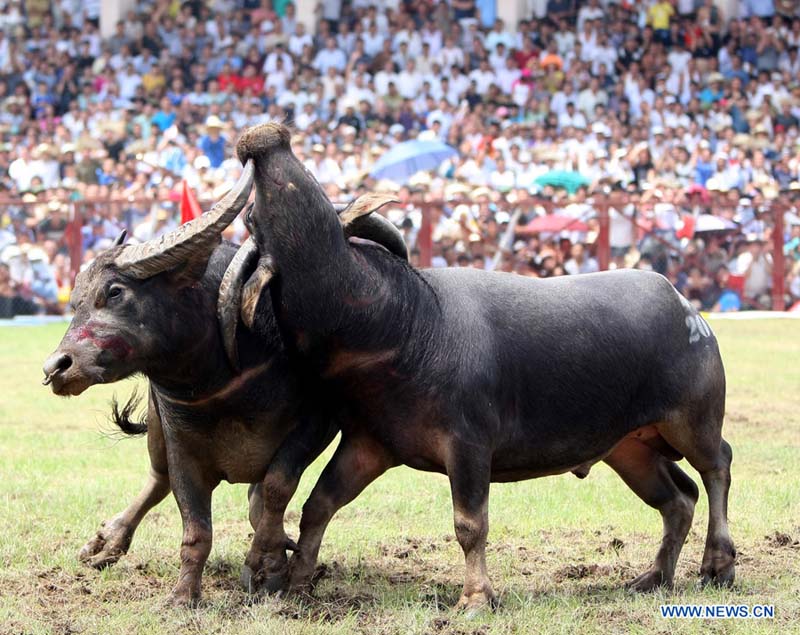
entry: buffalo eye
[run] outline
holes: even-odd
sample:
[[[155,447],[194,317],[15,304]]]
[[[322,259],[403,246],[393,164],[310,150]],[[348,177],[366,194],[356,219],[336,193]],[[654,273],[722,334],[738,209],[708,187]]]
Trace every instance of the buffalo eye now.
[[[121,296],[123,291],[122,286],[111,286],[107,292],[107,300],[112,300]]]

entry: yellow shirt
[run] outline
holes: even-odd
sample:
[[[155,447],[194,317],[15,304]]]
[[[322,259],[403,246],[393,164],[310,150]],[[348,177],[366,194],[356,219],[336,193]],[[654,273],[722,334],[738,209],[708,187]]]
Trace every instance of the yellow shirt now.
[[[654,5],[649,9],[648,16],[651,26],[656,30],[668,30],[670,25],[670,18],[676,12],[670,3],[665,1],[666,2],[660,2]]]

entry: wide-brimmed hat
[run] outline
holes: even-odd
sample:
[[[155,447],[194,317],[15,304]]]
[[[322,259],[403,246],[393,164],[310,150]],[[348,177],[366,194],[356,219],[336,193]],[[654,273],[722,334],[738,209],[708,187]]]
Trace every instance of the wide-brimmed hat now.
[[[214,128],[219,129],[225,128],[223,122],[215,115],[211,115],[206,119],[205,123],[205,127],[208,129]]]

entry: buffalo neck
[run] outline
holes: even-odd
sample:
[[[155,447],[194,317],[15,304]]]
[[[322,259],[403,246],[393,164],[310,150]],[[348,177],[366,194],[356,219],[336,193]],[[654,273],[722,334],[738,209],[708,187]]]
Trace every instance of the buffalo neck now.
[[[408,326],[407,315],[428,304],[433,295],[421,277],[408,264],[379,247],[349,244],[345,238],[338,216],[319,185],[288,150],[278,149],[259,157],[256,163],[256,204],[253,212],[259,249],[273,258],[278,273],[277,296],[273,301],[281,326],[292,333],[301,353],[338,348],[360,348],[364,346],[395,346],[401,333],[400,325]]]
[[[160,353],[147,361],[145,375],[159,388],[169,394],[181,396],[199,396],[213,392],[230,380],[232,373],[224,353],[213,302],[216,294],[209,294],[202,283],[180,290],[168,317],[172,326],[170,335],[159,348]]]

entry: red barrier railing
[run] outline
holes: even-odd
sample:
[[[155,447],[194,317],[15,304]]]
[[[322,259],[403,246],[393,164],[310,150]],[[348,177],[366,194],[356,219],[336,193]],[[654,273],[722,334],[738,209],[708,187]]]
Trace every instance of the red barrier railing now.
[[[139,210],[139,217],[148,212],[155,201],[151,198],[140,197],[126,200],[114,200],[95,198],[69,202],[69,221],[62,240],[70,255],[72,280],[81,268],[83,253],[83,240],[81,229],[94,211],[101,210],[104,216],[118,220],[124,217],[123,210]],[[772,270],[772,309],[785,310],[785,284],[786,264],[783,250],[784,214],[796,208],[791,197],[782,193],[777,199],[766,202],[764,213],[770,215]],[[601,270],[608,269],[610,264],[610,210],[613,206],[620,214],[634,199],[626,192],[614,192],[610,194],[596,194],[587,200],[595,212],[589,217],[597,220],[597,238],[592,247]],[[419,251],[420,265],[426,267],[431,265],[433,254],[433,227],[430,215],[433,209],[453,208],[460,204],[473,205],[474,201],[464,199],[460,200],[413,202],[409,204],[422,212],[422,219],[416,246]],[[0,200],[0,205],[7,209],[11,206],[31,210],[38,206],[46,205],[45,200],[32,202],[5,198]],[[542,207],[548,215],[558,209],[558,204],[549,199],[533,197],[527,200],[529,204]],[[623,214],[638,232],[650,232],[650,226],[641,220],[641,215],[635,212],[630,216]],[[515,205],[501,198],[495,205],[515,218]],[[656,234],[650,233],[651,237],[665,246],[671,251],[680,253],[673,243]],[[707,206],[710,210],[715,208],[716,201],[712,199]]]
[[[632,217],[621,213],[634,199],[626,192],[615,192],[610,194],[594,194],[589,200],[594,211],[592,217],[597,219],[598,227],[597,241],[593,244],[595,257],[601,270],[608,270],[611,261],[610,236],[610,211],[613,207],[634,226],[638,232],[643,232],[669,249],[672,253],[680,255],[681,251],[672,242],[652,232],[651,226],[642,222],[636,212]],[[767,201],[761,215],[769,215],[771,235],[772,276],[771,305],[772,310],[785,310],[785,287],[786,265],[784,253],[784,214],[796,208],[790,196],[784,193],[774,200]],[[475,202],[467,200],[450,201],[431,201],[414,204],[422,212],[422,222],[417,241],[420,257],[420,266],[431,267],[432,255],[432,236],[431,209],[453,208],[462,203],[470,205]],[[553,213],[559,206],[551,200],[533,197],[528,203],[543,207],[548,214]],[[720,194],[718,198],[712,197],[706,207],[711,210],[725,201]],[[514,205],[501,200],[496,204],[511,214],[514,209]],[[754,298],[747,298],[749,303],[758,305]]]

